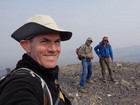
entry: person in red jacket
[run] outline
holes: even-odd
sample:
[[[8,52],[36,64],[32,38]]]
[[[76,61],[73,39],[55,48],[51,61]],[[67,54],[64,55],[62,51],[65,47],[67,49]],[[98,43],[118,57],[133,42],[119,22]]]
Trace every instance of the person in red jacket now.
[[[15,68],[10,75],[7,76],[3,81],[0,86],[0,105],[71,105],[71,102],[65,96],[62,92],[59,85],[57,81],[58,79],[59,68],[57,65],[57,61],[59,57],[61,50],[61,41],[65,41],[70,39],[72,36],[72,32],[63,30],[59,28],[55,22],[50,16],[46,15],[36,15],[28,19],[27,23],[22,26],[14,32],[11,36],[13,38],[20,43],[21,47],[26,51],[25,55],[24,53],[21,60],[19,60]],[[42,86],[46,89],[46,93],[48,94],[44,95],[44,90]]]

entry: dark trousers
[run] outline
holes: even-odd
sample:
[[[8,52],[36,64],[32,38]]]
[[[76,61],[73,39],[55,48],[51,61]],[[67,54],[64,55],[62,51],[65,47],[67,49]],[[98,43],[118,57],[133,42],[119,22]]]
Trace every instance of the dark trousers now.
[[[111,79],[113,79],[112,73],[111,64],[110,58],[100,58],[99,62],[101,67],[102,75],[103,79],[105,79],[106,71],[105,72],[106,65]]]

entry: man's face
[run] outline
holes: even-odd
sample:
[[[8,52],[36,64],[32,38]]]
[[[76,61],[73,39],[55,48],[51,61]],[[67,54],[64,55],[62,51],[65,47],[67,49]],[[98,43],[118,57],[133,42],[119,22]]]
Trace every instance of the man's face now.
[[[60,43],[61,41],[60,37],[58,33],[53,33],[55,34],[49,34],[39,35],[35,37],[28,41],[27,45],[28,49],[26,50],[29,55],[36,61],[41,65],[46,68],[53,68],[55,67],[59,56],[61,51],[61,47]]]
[[[93,41],[88,40],[86,44],[88,45],[86,46],[90,46],[92,42]]]

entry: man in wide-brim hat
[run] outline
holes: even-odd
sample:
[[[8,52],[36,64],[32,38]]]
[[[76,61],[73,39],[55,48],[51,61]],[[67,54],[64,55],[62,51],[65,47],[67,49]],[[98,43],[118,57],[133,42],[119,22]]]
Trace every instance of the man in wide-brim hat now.
[[[21,104],[32,105],[55,105],[53,104],[62,105],[71,105],[70,101],[69,101],[61,91],[57,82],[58,76],[59,68],[57,65],[57,61],[59,57],[61,50],[61,41],[65,41],[70,39],[72,35],[72,32],[64,30],[59,28],[55,22],[50,16],[46,15],[37,15],[28,19],[27,23],[22,26],[14,32],[11,36],[13,38],[20,43],[21,47],[27,52],[23,55],[21,60],[17,63],[16,67],[13,72],[10,76],[6,77],[7,79],[2,84],[3,87],[0,87],[0,104],[3,105],[17,105]],[[40,80],[44,80],[47,85],[47,92],[48,94],[44,96],[42,86],[42,81],[41,81],[37,78],[35,78],[39,76]],[[22,72],[25,70],[29,70],[31,74],[30,76],[28,73],[17,73],[22,68]]]

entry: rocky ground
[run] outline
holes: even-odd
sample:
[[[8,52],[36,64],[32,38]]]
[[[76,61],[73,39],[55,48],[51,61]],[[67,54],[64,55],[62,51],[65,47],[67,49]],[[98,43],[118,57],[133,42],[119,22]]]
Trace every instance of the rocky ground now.
[[[113,83],[110,79],[107,73],[107,76],[106,74],[107,82],[107,83],[102,82],[101,79],[101,70],[98,62],[94,62],[93,65],[93,73],[92,78],[94,82],[94,84],[86,84],[86,88],[88,89],[89,93],[81,93],[78,91],[79,87],[79,83],[81,74],[81,64],[77,64],[67,65],[60,68],[60,72],[59,79],[61,86],[62,89],[67,95],[70,99],[73,104],[74,105],[140,105],[140,63],[132,63],[116,62],[112,63],[113,72],[114,76],[117,81],[118,82]]]

